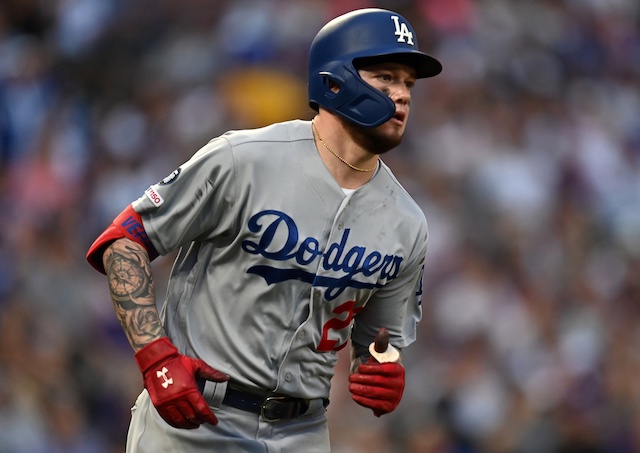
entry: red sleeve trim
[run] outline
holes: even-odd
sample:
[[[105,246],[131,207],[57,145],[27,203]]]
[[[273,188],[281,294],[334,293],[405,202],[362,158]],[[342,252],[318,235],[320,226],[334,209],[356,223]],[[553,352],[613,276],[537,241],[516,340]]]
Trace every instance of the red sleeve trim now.
[[[141,245],[148,253],[150,260],[154,259],[159,255],[149,239],[142,222],[141,216],[129,205],[115,218],[113,222],[94,242],[87,253],[86,257],[88,261],[95,269],[104,274],[106,274],[102,261],[103,254],[106,248],[117,239],[128,238]]]

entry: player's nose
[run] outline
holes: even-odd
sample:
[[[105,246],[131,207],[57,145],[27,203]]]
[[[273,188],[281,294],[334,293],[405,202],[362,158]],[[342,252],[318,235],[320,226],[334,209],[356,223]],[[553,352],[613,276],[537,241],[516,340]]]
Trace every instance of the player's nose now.
[[[397,104],[404,105],[409,105],[411,98],[411,93],[410,88],[403,84],[395,84],[392,88],[388,94],[392,101]]]

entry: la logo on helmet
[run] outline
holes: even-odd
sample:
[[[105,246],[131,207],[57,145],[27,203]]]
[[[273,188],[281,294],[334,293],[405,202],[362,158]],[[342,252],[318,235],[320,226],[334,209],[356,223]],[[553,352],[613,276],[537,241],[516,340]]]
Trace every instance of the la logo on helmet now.
[[[413,38],[413,33],[409,29],[406,23],[400,23],[398,16],[394,15],[390,17],[394,21],[395,27],[395,35],[398,36],[397,42],[405,42],[410,45],[414,45]]]

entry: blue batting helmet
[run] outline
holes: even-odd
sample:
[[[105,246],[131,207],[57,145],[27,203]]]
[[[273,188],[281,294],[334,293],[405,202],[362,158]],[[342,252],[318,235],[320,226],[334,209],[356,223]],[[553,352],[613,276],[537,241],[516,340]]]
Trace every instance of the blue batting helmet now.
[[[388,96],[366,83],[359,75],[357,69],[367,64],[385,61],[397,61],[413,67],[416,71],[418,78],[432,77],[440,73],[442,69],[441,63],[434,58],[418,50],[417,36],[413,28],[404,17],[391,11],[375,8],[366,8],[347,13],[332,20],[319,31],[311,44],[309,54],[309,105],[316,111],[323,107],[361,126],[368,127],[375,127],[389,120],[395,114],[395,105]],[[340,88],[335,93],[330,86],[331,81]]]

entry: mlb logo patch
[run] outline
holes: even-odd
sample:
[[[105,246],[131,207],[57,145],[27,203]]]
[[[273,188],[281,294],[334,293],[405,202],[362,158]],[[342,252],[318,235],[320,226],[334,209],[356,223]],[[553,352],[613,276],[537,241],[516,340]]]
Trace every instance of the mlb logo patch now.
[[[145,192],[145,194],[156,207],[157,207],[161,206],[164,202],[164,200],[160,195],[154,188],[155,187],[151,186]]]

